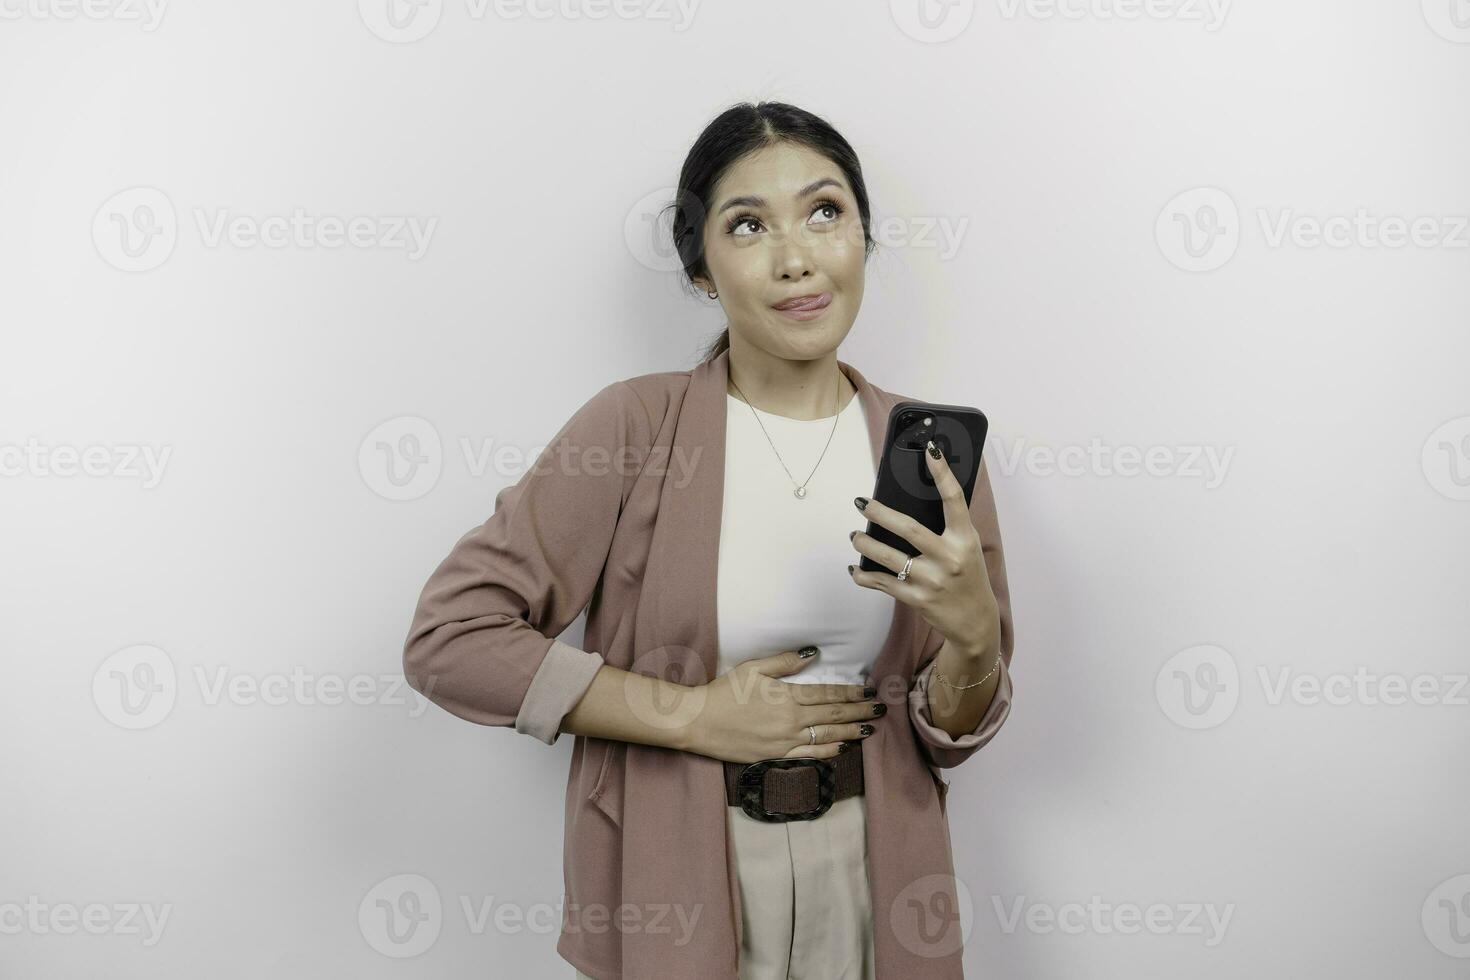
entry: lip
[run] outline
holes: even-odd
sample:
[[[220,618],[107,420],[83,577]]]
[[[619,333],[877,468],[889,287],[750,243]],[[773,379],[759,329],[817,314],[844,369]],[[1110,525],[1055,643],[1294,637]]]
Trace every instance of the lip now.
[[[773,304],[772,308],[780,312],[792,315],[814,315],[827,307],[831,302],[832,296],[828,291],[817,294],[809,294],[804,296],[794,297],[777,304]]]

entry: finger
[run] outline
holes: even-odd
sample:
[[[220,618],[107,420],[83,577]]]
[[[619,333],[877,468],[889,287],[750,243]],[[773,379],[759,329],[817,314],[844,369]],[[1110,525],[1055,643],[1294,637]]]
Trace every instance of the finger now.
[[[753,671],[771,677],[781,677],[791,675],[801,671],[817,657],[803,658],[796,649],[741,662],[754,662]]]
[[[817,737],[817,745],[834,744],[840,748],[844,744],[850,743],[859,744],[876,732],[876,726],[870,718],[860,721],[836,724],[816,725]],[[808,736],[807,731],[803,728],[799,737],[805,740]]]
[[[794,755],[812,754],[818,751],[834,750],[841,747],[832,740],[823,734],[829,727],[819,723],[815,723],[809,726],[803,726],[789,737],[794,747],[787,755]]]
[[[894,533],[911,544],[921,554],[935,551],[939,541],[939,536],[912,517],[886,505],[875,499],[868,499],[866,506],[860,508],[864,516],[878,525]],[[863,498],[857,498],[855,504]]]
[[[858,721],[831,723],[814,722],[810,728],[815,730],[815,742],[811,742],[811,731],[804,725],[792,739],[800,744],[795,747],[800,750],[832,746],[839,749],[844,742],[860,741],[869,737],[877,730],[872,718],[865,718]]]
[[[849,565],[848,570],[855,583],[863,587],[883,592],[906,604],[917,607],[919,603],[919,593],[909,581],[899,582],[895,576],[882,572],[864,570],[855,565]]]
[[[836,757],[842,749],[843,741],[834,741],[812,745],[799,745],[784,754],[783,758],[810,758],[831,759]]]
[[[870,695],[865,692],[865,686],[860,684],[838,684],[819,683],[792,685],[794,698],[797,703],[805,705],[813,705],[857,702],[871,699],[877,694]]]
[[[880,702],[862,702],[851,704],[836,704],[812,708],[801,712],[799,717],[804,724],[800,730],[805,736],[805,725],[815,725],[820,733],[822,726],[834,726],[839,728],[864,723],[875,724],[889,712],[887,705]]]
[[[951,528],[970,526],[969,510],[964,498],[963,488],[944,457],[937,443],[929,439],[924,456],[928,462],[930,472],[941,495],[947,531]]]
[[[911,556],[902,551],[876,539],[862,531],[853,533],[851,540],[855,549],[879,564],[896,572],[900,571]],[[911,578],[914,569],[921,568],[917,561],[911,570]]]

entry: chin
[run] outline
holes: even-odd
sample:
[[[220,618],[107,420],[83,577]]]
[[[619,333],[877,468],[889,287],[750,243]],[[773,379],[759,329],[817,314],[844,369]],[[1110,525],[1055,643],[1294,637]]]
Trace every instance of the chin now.
[[[825,329],[810,329],[802,330],[798,329],[789,331],[778,339],[780,346],[789,352],[788,356],[794,359],[813,359],[822,357],[836,350],[846,335],[847,330]]]

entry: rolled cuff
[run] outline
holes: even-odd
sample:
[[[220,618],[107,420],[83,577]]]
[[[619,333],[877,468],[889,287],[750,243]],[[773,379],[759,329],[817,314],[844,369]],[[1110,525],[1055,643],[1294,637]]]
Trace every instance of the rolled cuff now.
[[[1012,684],[1008,668],[1002,656],[998,667],[999,679],[990,705],[973,731],[956,737],[933,723],[929,702],[929,686],[937,666],[937,658],[917,674],[909,693],[909,714],[921,748],[935,767],[949,768],[957,765],[991,740],[1002,726],[1010,711],[1012,698]]]
[[[554,639],[529,685],[515,720],[515,731],[534,737],[547,744],[554,744],[561,733],[560,728],[563,719],[583,697],[604,660],[600,654],[582,650]]]

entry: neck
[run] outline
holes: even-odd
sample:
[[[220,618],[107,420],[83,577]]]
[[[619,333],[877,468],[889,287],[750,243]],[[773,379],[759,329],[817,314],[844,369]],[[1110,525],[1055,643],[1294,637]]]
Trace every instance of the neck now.
[[[726,392],[746,401],[762,411],[798,420],[827,418],[841,411],[857,392],[838,364],[835,352],[810,360],[786,359],[747,347],[738,349],[732,344],[728,357],[730,379]]]

